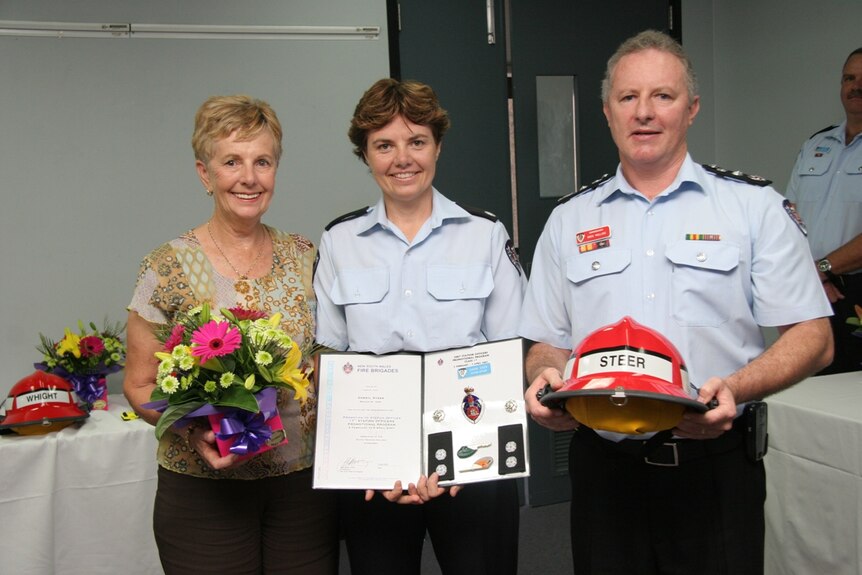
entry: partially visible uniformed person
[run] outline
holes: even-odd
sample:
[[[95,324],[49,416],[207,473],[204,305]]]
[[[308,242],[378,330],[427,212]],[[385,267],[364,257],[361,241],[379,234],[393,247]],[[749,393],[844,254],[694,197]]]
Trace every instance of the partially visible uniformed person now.
[[[332,349],[381,354],[400,351],[426,352],[515,337],[526,280],[505,227],[492,214],[456,205],[433,187],[436,164],[450,119],[430,87],[418,82],[381,79],[367,90],[357,105],[348,134],[358,157],[367,164],[383,195],[376,205],[344,215],[328,225],[322,236],[314,282],[317,298],[317,342]],[[340,496],[340,509],[352,574],[405,575],[419,574],[424,536],[429,533],[443,573],[472,575],[517,573],[519,506],[515,480],[493,481],[446,490],[438,486],[436,473],[402,489],[400,482],[384,493],[345,491]]]
[[[862,47],[848,55],[842,70],[840,96],[846,117],[840,125],[829,127],[815,134],[803,144],[792,171],[786,195],[793,203],[807,225],[811,250],[826,293],[833,307],[832,327],[835,340],[835,356],[832,364],[820,372],[824,374],[862,370],[862,341],[852,335],[855,327],[846,323],[846,319],[857,315],[854,306],[862,306]]]
[[[686,134],[700,107],[695,76],[681,46],[666,34],[647,30],[625,41],[609,60],[602,88],[603,109],[621,160],[616,171],[563,201],[551,214],[537,245],[518,334],[536,343],[529,349],[524,368],[531,384],[525,395],[528,410],[535,421],[553,430],[575,430],[569,447],[573,571],[579,575],[693,573],[700,575],[763,575],[765,475],[760,453],[747,454],[743,406],[802,380],[831,360],[830,308],[813,267],[802,224],[789,202],[759,178],[694,163],[687,151]],[[536,395],[548,385],[558,391],[570,352],[591,332],[621,320],[625,315],[667,337],[684,357],[691,383],[699,389],[697,402],[718,404],[706,413],[686,412],[663,442],[645,442],[646,437],[588,429],[566,411],[539,403]],[[759,326],[777,326],[780,337],[767,350]]]

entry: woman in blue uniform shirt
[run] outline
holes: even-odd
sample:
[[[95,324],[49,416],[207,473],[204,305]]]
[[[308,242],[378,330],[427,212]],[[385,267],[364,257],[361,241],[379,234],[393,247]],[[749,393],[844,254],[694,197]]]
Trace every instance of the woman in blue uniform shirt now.
[[[375,205],[346,214],[328,225],[321,239],[314,285],[318,300],[317,342],[332,349],[379,354],[401,351],[426,352],[515,337],[526,281],[505,228],[492,214],[458,206],[433,187],[436,164],[450,120],[430,86],[417,82],[382,79],[366,90],[355,109],[348,134],[357,156],[368,166],[383,195]],[[339,500],[352,574],[419,574],[424,536],[429,532],[442,573],[497,574],[517,572],[518,502],[515,480],[490,481],[448,491],[438,486],[436,473],[402,489],[400,482],[384,493],[344,491]]]

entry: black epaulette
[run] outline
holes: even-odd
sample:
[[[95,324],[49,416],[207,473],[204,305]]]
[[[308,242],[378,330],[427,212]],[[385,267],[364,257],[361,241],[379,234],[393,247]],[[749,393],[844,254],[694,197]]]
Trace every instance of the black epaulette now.
[[[562,197],[557,200],[558,205],[562,204],[579,195],[595,189],[612,178],[613,174],[604,174],[603,176],[589,184],[581,186],[578,190]]]
[[[816,132],[809,137],[809,139],[811,139],[820,134],[831,130],[837,127],[839,125],[832,125],[827,127]]]
[[[749,175],[737,170],[738,171],[732,171],[713,165],[702,164],[702,167],[708,172],[720,178],[729,179],[757,186],[764,187],[770,185],[773,181],[754,175]]]
[[[456,202],[456,206],[457,205],[472,215],[484,218],[489,220],[493,222],[497,222],[498,220],[497,216],[490,212],[477,208],[469,206]]]
[[[350,220],[355,219],[367,213],[370,208],[371,207],[367,206],[337,217],[324,227],[326,232],[336,225]]]

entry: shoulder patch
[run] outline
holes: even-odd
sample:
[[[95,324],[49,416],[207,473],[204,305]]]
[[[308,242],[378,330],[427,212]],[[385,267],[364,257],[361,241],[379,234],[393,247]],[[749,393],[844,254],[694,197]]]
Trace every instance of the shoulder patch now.
[[[465,205],[458,202],[454,203],[472,215],[484,218],[494,222],[498,221],[497,216],[491,212],[470,206]]]
[[[737,170],[738,171],[732,171],[713,165],[702,164],[702,167],[708,172],[718,177],[725,179],[729,179],[748,184],[763,187],[770,185],[773,181],[754,175],[749,175]]]
[[[839,125],[831,125],[818,131],[813,134],[808,138],[811,139],[820,134],[831,130],[837,127]]]
[[[370,208],[371,207],[367,206],[348,213],[340,216],[333,220],[325,226],[326,232],[336,225],[350,220],[355,219],[367,213]]]
[[[595,189],[612,178],[614,174],[606,174],[587,185],[582,185],[579,189],[558,199],[557,204],[562,204],[579,195]]]

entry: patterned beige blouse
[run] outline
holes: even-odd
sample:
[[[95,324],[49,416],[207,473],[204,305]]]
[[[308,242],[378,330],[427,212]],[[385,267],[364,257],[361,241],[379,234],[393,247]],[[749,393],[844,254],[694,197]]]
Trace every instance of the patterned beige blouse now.
[[[214,309],[238,306],[262,311],[270,315],[280,311],[283,315],[282,327],[300,346],[313,341],[316,302],[312,289],[312,273],[316,250],[313,244],[303,236],[282,232],[267,226],[273,243],[273,259],[271,273],[261,278],[236,281],[218,274],[202,250],[198,239],[192,231],[155,249],[143,259],[129,310],[137,312],[143,319],[155,324],[169,324],[178,311],[187,311],[207,300]],[[288,440],[287,444],[258,455],[237,468],[221,471],[212,470],[194,451],[189,449],[184,438],[170,431],[164,434],[158,445],[157,460],[160,466],[179,473],[208,478],[253,479],[281,475],[312,466],[316,415],[316,391],[313,384],[308,389],[308,399],[304,404],[294,399],[292,390],[278,388],[278,407]]]

